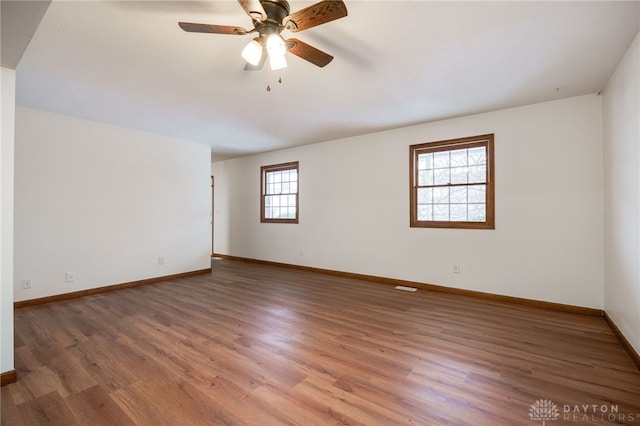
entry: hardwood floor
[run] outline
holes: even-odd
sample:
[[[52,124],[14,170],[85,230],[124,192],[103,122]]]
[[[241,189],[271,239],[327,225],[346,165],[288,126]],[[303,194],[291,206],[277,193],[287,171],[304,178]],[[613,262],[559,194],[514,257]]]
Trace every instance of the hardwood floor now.
[[[227,260],[213,261],[213,273],[20,309],[15,312],[15,362],[19,381],[1,388],[2,425],[424,425],[448,424],[493,425],[580,424],[640,424],[640,373],[602,318],[578,315],[430,291],[403,292],[386,285],[278,267]],[[558,411],[540,411],[531,419],[532,408],[540,408],[541,400],[550,400]]]

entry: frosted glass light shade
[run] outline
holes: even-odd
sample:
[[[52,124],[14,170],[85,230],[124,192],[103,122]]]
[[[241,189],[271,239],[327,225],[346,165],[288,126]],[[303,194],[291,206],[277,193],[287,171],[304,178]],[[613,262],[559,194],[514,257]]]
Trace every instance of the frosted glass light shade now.
[[[256,39],[254,39],[248,43],[243,50],[241,54],[244,60],[245,60],[250,64],[255,66],[259,63],[262,57],[263,51],[263,47],[261,43]]]
[[[271,34],[267,39],[266,46],[269,57],[271,70],[275,70],[287,67],[287,65],[285,57],[286,49],[285,43],[281,36],[277,34]]]
[[[270,65],[271,70],[276,70],[284,68],[288,67],[287,66],[287,64],[286,59],[284,55],[280,56],[269,55]]]

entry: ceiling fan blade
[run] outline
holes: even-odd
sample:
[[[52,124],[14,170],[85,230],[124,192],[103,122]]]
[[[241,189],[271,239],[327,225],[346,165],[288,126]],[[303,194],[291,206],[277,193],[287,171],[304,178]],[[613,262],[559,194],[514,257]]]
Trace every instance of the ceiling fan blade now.
[[[319,67],[323,67],[333,60],[333,56],[330,55],[295,38],[291,38],[286,41],[287,49],[289,52],[318,66]]]
[[[246,29],[239,27],[220,25],[195,23],[179,22],[179,26],[185,31],[189,32],[206,33],[224,34],[237,35],[244,35],[248,33]]]
[[[324,0],[320,2],[293,13],[286,17],[283,24],[289,31],[296,32],[304,30],[347,16],[347,10],[343,0]]]
[[[266,13],[259,0],[238,0],[239,3],[244,10],[251,18],[256,20],[263,21],[267,19]]]

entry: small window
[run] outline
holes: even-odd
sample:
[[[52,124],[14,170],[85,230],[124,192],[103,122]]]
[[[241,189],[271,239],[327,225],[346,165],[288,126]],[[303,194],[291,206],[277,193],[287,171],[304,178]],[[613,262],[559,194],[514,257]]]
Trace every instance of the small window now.
[[[494,200],[494,173],[493,148],[494,134],[427,143],[410,146],[410,227],[417,227],[484,229],[495,229]]]
[[[272,223],[298,223],[298,162],[286,163],[261,167],[261,222]]]

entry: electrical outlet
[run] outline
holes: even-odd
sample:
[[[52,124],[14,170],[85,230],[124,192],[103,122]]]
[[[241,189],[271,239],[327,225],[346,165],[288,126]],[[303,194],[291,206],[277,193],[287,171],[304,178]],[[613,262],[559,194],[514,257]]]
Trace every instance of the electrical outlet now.
[[[461,271],[460,264],[453,264],[452,267],[452,272],[455,273],[460,273]]]
[[[67,272],[65,277],[65,281],[68,283],[70,283],[75,282],[76,278],[76,273],[74,272]]]
[[[21,281],[22,289],[31,289],[32,287],[32,280],[30,279],[25,279]]]
[[[164,257],[159,257],[158,260],[158,265],[164,265],[165,261]]]

